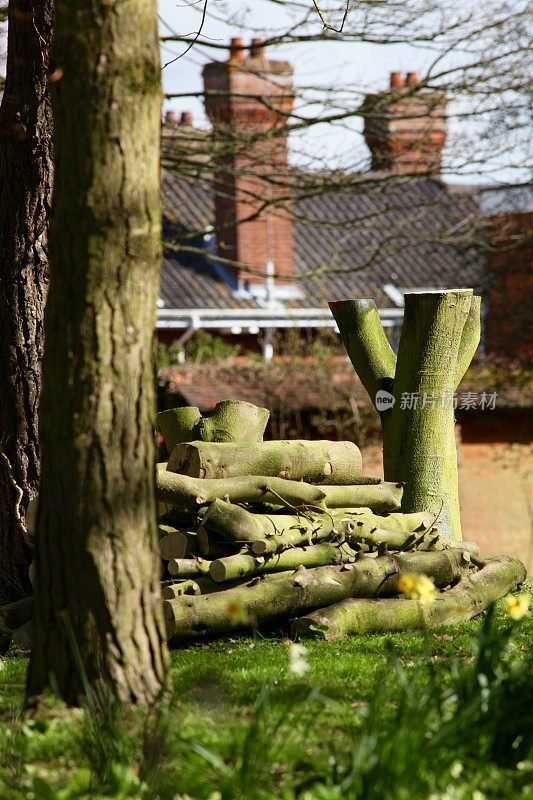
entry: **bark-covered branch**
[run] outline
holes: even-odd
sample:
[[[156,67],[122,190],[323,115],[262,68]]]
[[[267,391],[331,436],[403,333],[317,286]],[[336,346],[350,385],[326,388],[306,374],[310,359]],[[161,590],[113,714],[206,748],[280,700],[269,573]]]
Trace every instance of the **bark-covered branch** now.
[[[357,373],[373,404],[376,404],[376,395],[379,390],[392,391],[396,365],[396,357],[385,334],[375,302],[369,299],[331,300],[329,307],[338,326],[341,337],[347,353]]]
[[[244,444],[197,442],[176,445],[166,467],[171,471],[201,479],[226,478],[246,475],[261,476],[270,476],[321,484],[336,484],[349,485],[357,482],[357,478],[362,472],[361,454],[357,446],[351,442],[290,440],[258,442],[250,446]]]
[[[418,629],[425,629],[455,624],[476,617],[491,603],[517,588],[526,578],[525,566],[517,559],[507,556],[499,556],[486,561],[482,569],[477,572],[465,574],[455,586],[437,594],[433,600],[425,603],[418,600],[402,598],[385,600],[350,598],[291,621],[291,635],[331,640],[352,634],[363,634]]]
[[[217,479],[198,479],[168,471],[164,462],[158,466],[156,477],[156,490],[158,500],[192,510],[196,510],[203,505],[207,505],[219,498],[235,503],[262,503],[285,506],[290,508],[313,505],[324,505],[330,508],[363,506],[378,512],[399,511],[403,489],[401,484],[365,478],[364,484],[336,486],[323,484],[316,486],[300,481],[295,481],[269,476],[241,476]]]
[[[465,571],[460,552],[448,551],[437,553],[410,553],[363,559],[351,565],[329,566],[299,571],[287,578],[240,587],[203,596],[186,596],[164,601],[164,611],[169,639],[175,642],[193,637],[211,636],[272,622],[334,603],[351,596],[370,597],[395,594],[398,574],[403,571],[418,572],[431,576],[437,586],[446,586],[456,581]]]

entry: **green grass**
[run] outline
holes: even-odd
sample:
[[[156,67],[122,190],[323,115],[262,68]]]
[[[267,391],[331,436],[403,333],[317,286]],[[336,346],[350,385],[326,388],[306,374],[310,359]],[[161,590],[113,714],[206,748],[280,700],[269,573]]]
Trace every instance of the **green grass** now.
[[[26,659],[11,654],[0,672],[0,800],[69,800],[73,798],[160,798],[164,800],[289,799],[314,800],[491,800],[532,798],[531,742],[533,698],[531,647],[532,616],[512,624],[498,603],[495,612],[473,622],[423,635],[418,633],[355,637],[336,643],[308,642],[309,671],[302,678],[289,674],[288,642],[275,637],[241,637],[179,649],[172,653],[172,700],[147,714],[106,707],[80,716],[59,712],[53,721],[27,722],[20,715]]]

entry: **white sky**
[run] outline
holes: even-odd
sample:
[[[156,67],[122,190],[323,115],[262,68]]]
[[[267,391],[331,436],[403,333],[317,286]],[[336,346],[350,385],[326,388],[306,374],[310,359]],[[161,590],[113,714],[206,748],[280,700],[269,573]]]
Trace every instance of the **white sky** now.
[[[293,64],[295,85],[349,86],[362,92],[385,89],[388,84],[389,74],[392,70],[426,72],[435,56],[434,52],[410,45],[382,45],[330,41],[292,44],[269,49],[273,58],[285,58]],[[285,31],[287,16],[283,4],[259,0],[208,0],[208,10],[212,13],[206,17],[202,31],[202,38],[226,45],[232,36],[243,36],[247,44],[253,35],[267,35],[276,29]],[[342,166],[354,162],[353,153],[369,158],[361,136],[362,121],[355,118],[337,127],[330,124],[317,126],[302,133],[297,140],[291,136],[293,160],[302,163],[309,163],[301,153],[317,154],[329,161],[328,166]],[[195,45],[186,55],[168,64],[185,50],[185,44],[170,42],[162,45],[163,81],[164,92],[168,94],[202,90],[202,67],[207,61],[225,58],[225,52]],[[169,28],[181,34],[194,34],[198,29],[203,0],[158,0],[162,35],[169,35]],[[527,180],[527,173],[503,167],[521,158],[509,144],[510,150],[494,162],[492,172],[485,175],[484,182]],[[172,108],[178,111],[191,110],[196,124],[202,127],[207,125],[201,98],[188,97],[166,100],[165,109]],[[448,177],[455,181],[479,182],[480,178],[469,169],[463,175],[455,173],[455,167],[448,169]],[[458,163],[450,160],[455,136],[459,136],[458,128],[450,117],[447,154],[449,165]],[[449,0],[448,8],[450,16],[464,9],[466,0]],[[212,17],[234,17],[232,25]],[[458,105],[451,102],[448,109],[452,118]],[[458,148],[455,141],[455,152],[465,153],[464,144]],[[471,148],[477,147],[472,126]],[[320,32],[322,25],[316,17],[316,33]]]
[[[361,92],[381,90],[387,86],[389,73],[394,70],[426,72],[436,54],[411,45],[377,45],[331,41],[326,43],[314,42],[287,45],[269,49],[271,57],[288,59],[293,65],[295,85],[348,86]],[[201,37],[226,45],[232,36],[242,35],[247,43],[253,35],[267,35],[273,31],[286,29],[287,15],[282,2],[275,3],[266,0],[207,0],[210,13],[205,21]],[[354,162],[353,153],[369,158],[361,136],[362,121],[356,118],[338,126],[327,124],[316,126],[297,137],[291,136],[293,160],[304,163],[303,151],[312,156],[318,154],[329,162],[327,166],[340,166]],[[209,60],[225,58],[225,52],[195,45],[187,54],[165,67],[162,72],[164,93],[200,92],[202,88],[202,67]],[[160,28],[162,36],[170,33],[168,27],[181,34],[194,34],[198,29],[203,0],[159,0]],[[506,169],[504,163],[525,163],[523,140],[516,148],[511,134],[507,143],[508,152],[494,162],[495,169],[483,179],[489,183],[505,180],[515,183],[529,179],[527,170]],[[184,97],[165,101],[165,109],[192,110],[196,125],[207,127],[202,98]],[[172,61],[185,50],[185,44],[165,42],[162,46],[162,65]],[[457,131],[453,118],[455,103],[449,105],[450,118],[447,154],[451,152],[454,135]],[[448,8],[450,16],[461,10],[467,2],[479,2],[483,0],[449,0]],[[479,182],[479,176],[449,173],[454,181]],[[0,38],[0,59],[5,46],[5,32]],[[233,17],[230,23],[214,19],[213,15],[226,19]],[[478,144],[472,135],[470,146],[473,151]],[[316,33],[321,31],[321,23],[316,17]],[[510,0],[511,7],[520,0]]]
[[[348,85],[363,91],[384,89],[388,84],[390,71],[397,70],[404,72],[411,70],[423,71],[434,56],[405,45],[376,46],[364,43],[330,42],[325,43],[313,42],[280,46],[269,50],[272,57],[286,59],[293,64],[295,85]],[[224,3],[209,0],[208,8],[221,15],[221,5],[235,15],[236,24],[226,24],[207,16],[202,31],[202,38],[213,40],[220,44],[229,44],[231,36],[243,36],[247,44],[253,35],[267,35],[273,28],[286,29],[287,16],[283,8],[265,0],[230,0]],[[207,61],[225,58],[223,51],[196,46],[174,63],[168,64],[186,49],[181,43],[165,43],[162,47],[163,81],[163,89],[166,94],[202,90],[202,67]],[[172,30],[181,34],[189,34],[197,31],[203,2],[184,0],[159,0],[160,28],[162,36],[170,34],[167,24]],[[343,153],[349,155],[350,143],[346,141],[346,129],[338,130],[327,124],[306,132],[305,148],[312,151],[318,149],[321,154],[330,154],[332,159],[342,161]],[[173,98],[165,102],[165,109],[172,108],[180,112],[188,109],[193,112],[195,124],[203,127],[208,125],[204,112],[202,98]],[[361,137],[354,132],[362,126],[357,119],[349,123],[353,131],[353,147],[362,148]],[[243,18],[243,10],[249,9],[245,19],[256,29],[239,27],[238,20]],[[320,32],[322,26],[317,16],[316,32]]]

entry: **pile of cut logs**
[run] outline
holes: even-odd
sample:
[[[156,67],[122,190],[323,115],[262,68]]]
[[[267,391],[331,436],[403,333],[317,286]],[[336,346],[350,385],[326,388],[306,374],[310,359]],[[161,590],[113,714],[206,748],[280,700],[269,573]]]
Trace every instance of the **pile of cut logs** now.
[[[209,637],[257,626],[290,626],[291,634],[331,639],[345,634],[439,626],[470,618],[525,580],[525,569],[519,560],[504,556],[483,561],[475,544],[449,541],[439,534],[438,519],[430,512],[401,513],[402,485],[364,476],[361,453],[355,444],[345,441],[262,441],[269,411],[241,401],[219,402],[213,414],[203,417],[197,407],[178,408],[159,413],[157,421],[170,454],[168,462],[157,465],[157,499],[163,507],[159,522],[159,550],[164,566],[163,589],[164,611],[169,641],[177,642],[197,637]],[[437,591],[424,601],[399,595],[399,575],[429,576]]]

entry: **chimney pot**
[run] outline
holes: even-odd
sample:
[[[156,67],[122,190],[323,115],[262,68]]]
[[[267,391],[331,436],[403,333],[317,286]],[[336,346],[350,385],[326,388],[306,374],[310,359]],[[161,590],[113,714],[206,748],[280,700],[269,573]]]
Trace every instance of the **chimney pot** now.
[[[244,60],[246,56],[244,46],[244,42],[243,38],[239,37],[232,37],[230,45],[230,61],[235,61]]]
[[[405,81],[400,71],[394,71],[390,73],[390,89],[400,89],[405,87]]]
[[[406,77],[406,85],[410,87],[418,85],[420,83],[420,79],[418,73],[419,72],[414,71],[412,72],[407,72]]]
[[[180,124],[183,125],[192,127],[193,125],[193,116],[191,112],[189,111],[183,111],[181,114],[180,120]]]
[[[164,121],[166,126],[172,127],[176,126],[178,122],[177,112],[171,109],[166,111]]]
[[[250,58],[264,58],[265,52],[264,43],[264,39],[260,37],[255,37],[251,39],[250,54]]]

